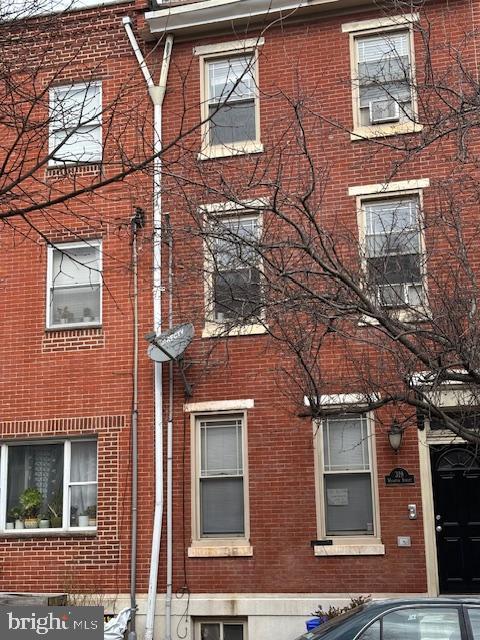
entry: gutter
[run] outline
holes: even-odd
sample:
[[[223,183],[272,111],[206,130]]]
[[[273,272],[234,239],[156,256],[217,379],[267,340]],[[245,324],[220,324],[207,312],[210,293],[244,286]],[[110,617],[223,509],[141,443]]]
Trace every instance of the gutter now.
[[[174,36],[166,35],[159,85],[155,85],[132,29],[130,17],[124,17],[122,22],[140,68],[143,74],[154,109],[153,136],[153,151],[154,155],[153,168],[153,328],[157,334],[161,334],[162,322],[162,254],[161,250],[162,236],[162,214],[161,183],[162,161],[160,155],[162,148],[162,107],[165,94]],[[153,640],[160,549],[161,541],[163,510],[163,409],[162,364],[155,362],[154,367],[154,445],[155,467],[155,500],[149,581],[144,640]]]
[[[292,15],[313,13],[317,15],[321,13],[371,6],[375,4],[374,0],[202,0],[198,2],[192,2],[171,6],[167,5],[163,8],[146,12],[145,19],[152,35],[159,36],[165,32],[183,34],[198,31],[206,31],[211,32],[223,28],[231,29],[233,22],[247,22],[249,27],[264,26],[278,19],[285,19]]]

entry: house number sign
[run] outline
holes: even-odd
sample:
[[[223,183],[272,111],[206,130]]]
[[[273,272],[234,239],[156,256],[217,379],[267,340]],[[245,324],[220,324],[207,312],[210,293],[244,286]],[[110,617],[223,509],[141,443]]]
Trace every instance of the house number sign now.
[[[385,476],[385,485],[392,485],[415,484],[415,477],[407,472],[404,468],[397,467],[392,470],[389,475]]]

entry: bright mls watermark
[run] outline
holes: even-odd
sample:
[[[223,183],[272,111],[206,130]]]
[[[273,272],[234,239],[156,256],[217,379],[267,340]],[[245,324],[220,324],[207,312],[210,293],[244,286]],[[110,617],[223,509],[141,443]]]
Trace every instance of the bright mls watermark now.
[[[5,640],[38,640],[42,638],[49,640],[69,640],[70,638],[80,640],[104,640],[103,619],[104,614],[103,607],[59,607],[39,606],[35,607],[23,606],[0,606],[0,639]]]

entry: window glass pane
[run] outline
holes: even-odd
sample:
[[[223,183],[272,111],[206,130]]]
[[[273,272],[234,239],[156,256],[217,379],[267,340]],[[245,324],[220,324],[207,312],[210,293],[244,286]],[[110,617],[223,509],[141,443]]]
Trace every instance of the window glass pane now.
[[[365,204],[366,220],[366,245],[368,282],[377,287],[378,296],[382,305],[397,306],[404,304],[419,305],[423,298],[421,259],[420,232],[418,225],[418,200],[414,198]]]
[[[62,145],[54,154],[54,161],[77,162],[89,162],[102,160],[102,150],[101,112],[102,108],[101,93],[101,85],[93,84],[89,86],[76,85],[54,89],[52,97],[52,109],[50,115],[52,123],[50,146],[52,150],[62,143]]]
[[[390,284],[417,283],[421,281],[420,257],[418,254],[408,254],[406,255],[395,255],[379,258],[370,258],[367,263],[368,267],[369,282],[374,283]]]
[[[83,247],[53,250],[53,261],[52,284],[54,288],[65,286],[98,284],[100,281],[100,254],[99,247],[87,245]]]
[[[257,267],[258,261],[258,256],[255,248],[258,241],[259,230],[257,217],[243,217],[235,219],[224,218],[212,223],[211,232],[215,237],[212,249],[214,265],[213,290],[214,314],[216,319],[220,321],[225,319],[246,318],[261,312],[261,298],[260,273]]]
[[[243,640],[243,625],[239,624],[235,624],[225,623],[224,626],[224,636],[223,640]]]
[[[220,624],[216,623],[201,623],[201,640],[221,640],[220,635]]]
[[[8,451],[7,507],[7,519],[14,520],[9,515],[13,509],[21,508],[20,497],[27,488],[35,488],[39,490],[42,496],[42,502],[37,509],[32,509],[32,517],[43,515],[48,519],[53,515],[52,508],[60,517],[62,513],[63,489],[63,454],[64,446],[60,444],[50,444],[46,445],[31,445],[9,446]]]
[[[253,99],[232,104],[229,103],[218,108],[216,105],[210,106],[209,111],[211,118],[209,125],[210,145],[228,145],[232,143],[239,142],[254,141],[256,137],[255,114],[255,104]]]
[[[467,612],[471,627],[472,630],[473,640],[480,640],[480,608],[467,608]]]
[[[64,290],[58,288],[52,292],[51,303],[51,324],[65,324],[100,323],[100,286],[82,286]]]
[[[52,267],[52,287],[50,293],[50,325],[67,324],[100,323],[100,298],[101,292],[100,283],[101,279],[100,264],[100,246],[85,246],[76,249],[53,250]]]
[[[246,217],[244,218],[232,219],[222,218],[211,223],[211,230],[214,240],[212,249],[214,256],[216,268],[221,271],[236,268],[243,268],[250,267],[258,262],[258,254],[255,249],[258,241],[258,219],[255,217]]]
[[[260,272],[256,269],[242,269],[244,270],[225,271],[215,274],[214,281],[214,292],[213,290],[215,319],[221,321],[226,320],[243,319],[247,319],[254,315],[260,314],[262,297],[260,282]]]
[[[403,234],[408,230],[417,230],[417,199],[411,200],[392,200],[373,203],[366,203],[365,208],[367,216],[367,234],[383,234],[389,236],[392,234]]]
[[[357,39],[358,75],[360,118],[360,124],[367,125],[385,122],[406,122],[412,117],[411,108],[411,81],[409,36],[408,32],[396,32],[366,37]]]
[[[100,161],[102,158],[102,149],[101,128],[81,127],[77,131],[69,132],[62,130],[55,133],[53,139],[54,149],[63,142],[62,146],[55,151],[54,156],[55,160],[70,162],[89,162]]]
[[[70,526],[75,527],[79,527],[92,526],[89,520],[94,513],[96,518],[97,492],[97,484],[91,484],[89,485],[74,485],[70,487]]]
[[[254,82],[252,60],[251,56],[234,58],[208,62],[209,101],[219,102],[225,99],[229,101],[247,99],[254,97]]]
[[[87,86],[76,85],[54,89],[54,98],[52,118],[54,123],[55,129],[67,129],[76,128],[83,124],[96,125],[100,124],[101,102],[101,89],[100,85],[92,85]]]
[[[344,416],[346,417],[330,418],[324,421],[323,427],[324,445],[324,471],[347,470],[369,470],[368,435],[366,419],[360,416]]]
[[[383,618],[383,627],[382,640],[396,640],[400,638],[404,640],[461,640],[460,626],[458,612],[454,609],[439,607],[419,607],[399,610],[386,614]]]
[[[364,631],[359,638],[359,640],[380,640],[380,621],[377,621],[369,627]]]
[[[201,422],[201,476],[224,475],[238,475],[242,473],[242,423],[240,419],[214,424],[205,422]]]
[[[200,485],[201,536],[213,535],[244,535],[244,511],[243,478],[201,478]]]
[[[403,32],[399,33],[388,33],[357,39],[358,53],[358,59],[360,63],[376,61],[391,57],[396,58],[409,55],[409,51],[408,32]]]
[[[325,485],[326,525],[326,535],[355,535],[359,534],[374,535],[371,484],[371,478],[370,473],[357,473],[355,474],[329,474],[324,476]]]
[[[79,441],[71,443],[71,482],[88,482],[97,480],[97,443],[94,441],[85,442]]]

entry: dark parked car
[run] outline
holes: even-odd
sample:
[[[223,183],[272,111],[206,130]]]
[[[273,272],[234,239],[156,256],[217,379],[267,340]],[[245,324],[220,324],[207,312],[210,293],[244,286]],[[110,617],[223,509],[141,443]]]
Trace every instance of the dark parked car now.
[[[480,599],[453,598],[409,599],[374,601],[361,606],[330,620],[301,636],[297,640],[480,640]]]

